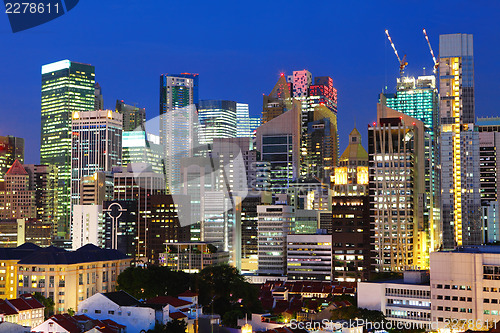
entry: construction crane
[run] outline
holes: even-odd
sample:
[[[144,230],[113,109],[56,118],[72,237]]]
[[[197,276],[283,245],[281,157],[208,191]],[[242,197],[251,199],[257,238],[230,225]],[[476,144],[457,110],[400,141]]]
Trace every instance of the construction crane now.
[[[428,44],[429,49],[432,56],[434,62],[434,66],[433,73],[436,74],[439,65],[439,61],[437,60],[436,59],[427,34],[426,31],[425,27],[423,30],[423,33]]]
[[[400,65],[400,74],[402,78],[403,76],[405,67],[409,64],[406,61],[406,53],[403,57],[403,59],[400,59],[400,58],[393,42],[391,38],[387,29],[386,28],[385,32],[392,47]]]

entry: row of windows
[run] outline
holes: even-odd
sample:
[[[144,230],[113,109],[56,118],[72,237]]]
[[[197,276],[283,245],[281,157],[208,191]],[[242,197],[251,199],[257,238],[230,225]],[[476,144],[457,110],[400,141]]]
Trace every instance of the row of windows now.
[[[460,308],[460,309],[456,307],[449,307],[437,306],[437,310],[440,311],[456,312],[467,313],[472,313],[472,309],[470,308]]]
[[[435,288],[440,289],[444,289],[461,290],[472,290],[471,286],[457,285],[446,285],[439,284],[435,285]]]
[[[466,302],[464,301],[471,302],[472,302],[472,298],[471,297],[467,297],[449,296],[438,295],[437,294],[436,299],[441,300],[445,299],[444,300],[459,301]]]

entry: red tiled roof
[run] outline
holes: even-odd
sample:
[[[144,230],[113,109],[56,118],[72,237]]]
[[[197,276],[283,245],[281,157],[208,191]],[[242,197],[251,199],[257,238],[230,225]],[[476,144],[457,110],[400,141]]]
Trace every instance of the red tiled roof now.
[[[4,300],[0,300],[0,314],[9,315],[13,315],[18,314],[18,311],[9,304]]]
[[[178,297],[193,297],[198,296],[198,294],[193,292],[189,290],[186,291],[178,295]]]
[[[57,314],[59,315],[55,315],[48,319],[55,322],[65,329],[66,330],[71,333],[80,333],[80,329],[78,325],[76,320],[67,314]]]
[[[175,319],[179,319],[186,318],[187,316],[181,312],[174,312],[169,314],[169,317],[175,320]]]
[[[41,303],[35,298],[30,294],[25,294],[20,296],[25,302],[29,304],[29,306],[33,309],[37,309],[44,308],[44,305]]]
[[[82,314],[78,315],[74,315],[73,318],[74,319],[78,321],[87,321],[92,320],[91,318],[86,315]]]
[[[7,301],[19,311],[24,311],[31,310],[31,306],[24,300],[20,298],[15,299],[7,300]]]
[[[112,326],[113,326],[121,328],[126,328],[126,326],[120,324],[113,321],[114,320],[109,319],[105,319],[101,321],[107,325]]]
[[[159,296],[146,300],[145,304],[158,304],[163,305],[163,306],[168,304],[174,306],[174,307],[178,307],[190,305],[192,304],[191,302],[179,299],[175,297],[169,296]]]

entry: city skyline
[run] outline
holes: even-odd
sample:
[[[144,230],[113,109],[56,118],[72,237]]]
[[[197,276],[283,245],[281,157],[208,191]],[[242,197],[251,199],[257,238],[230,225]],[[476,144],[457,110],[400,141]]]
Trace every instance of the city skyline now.
[[[164,4],[154,3],[132,5],[100,4],[100,10],[96,12],[91,3],[81,4],[67,15],[45,25],[13,35],[3,35],[4,44],[10,52],[1,56],[4,63],[23,64],[4,68],[1,77],[5,88],[0,95],[5,102],[2,111],[5,116],[0,128],[1,133],[26,138],[26,163],[38,163],[39,131],[39,71],[41,65],[65,59],[91,64],[96,67],[96,80],[102,87],[105,108],[113,109],[116,99],[123,99],[146,109],[148,120],[158,115],[157,76],[162,73],[192,72],[200,74],[200,99],[225,99],[250,104],[250,116],[258,116],[262,110],[261,93],[267,93],[282,72],[306,69],[318,75],[331,75],[339,92],[339,124],[340,150],[347,146],[346,138],[354,123],[363,133],[365,125],[376,119],[373,103],[386,84],[389,92],[394,92],[398,75],[398,64],[383,31],[388,28],[400,54],[407,54],[408,63],[406,74],[414,76],[421,75],[424,65],[428,75],[432,69],[432,59],[421,30],[425,26],[435,52],[438,48],[438,34],[461,32],[474,34],[475,38],[476,60],[476,116],[492,115],[498,98],[495,94],[495,74],[499,65],[485,62],[500,53],[494,33],[497,23],[493,18],[497,4],[486,4],[483,10],[470,13],[465,6],[456,8],[458,14],[452,18],[440,15],[451,3],[416,7],[409,4],[388,4],[376,9],[374,4],[362,4],[355,8],[350,4],[333,5],[325,4],[318,11],[316,7],[302,8],[291,3],[287,6],[277,3],[267,4],[269,13],[280,12],[275,16],[259,12],[258,7],[240,4],[236,7],[223,8],[227,19],[222,23],[204,25],[207,21],[203,14],[207,4],[201,4],[194,8],[179,3],[170,9],[186,14],[187,29],[181,31],[184,38],[173,38],[174,34],[166,34],[172,27],[159,29],[154,18]],[[114,11],[126,17],[136,10],[139,15],[150,14],[154,19],[138,18],[139,24],[126,28],[112,16],[90,27],[77,19],[91,13],[97,21],[109,11]],[[305,10],[306,19],[303,30],[292,26],[290,33],[272,39],[273,44],[261,37],[266,33],[274,31],[282,24],[293,24],[293,19],[300,10]],[[264,27],[255,27],[251,22],[266,18],[269,24]],[[401,13],[411,10],[413,15],[401,24]],[[6,16],[0,23],[0,30],[6,30],[8,24]],[[24,113],[31,121],[23,121],[13,115]],[[353,15],[335,15],[335,20],[326,19],[338,11]],[[113,57],[117,48],[123,49],[118,60]],[[26,49],[37,49],[37,55],[27,52]],[[488,21],[489,25],[473,24],[481,21]],[[246,15],[226,15],[232,11]],[[111,32],[101,36],[100,30]],[[310,30],[318,31],[311,36]],[[69,41],[62,44],[56,40]],[[217,22],[218,14],[212,19]],[[172,47],[179,52],[171,52]]]

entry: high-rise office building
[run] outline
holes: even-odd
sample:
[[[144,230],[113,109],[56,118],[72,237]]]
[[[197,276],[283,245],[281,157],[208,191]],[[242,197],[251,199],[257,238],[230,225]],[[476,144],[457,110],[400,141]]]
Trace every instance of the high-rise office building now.
[[[368,154],[362,145],[361,135],[355,127],[349,135],[349,144],[341,156],[339,166],[335,168],[332,183],[333,192],[332,197],[331,220],[327,228],[332,238],[332,249],[334,257],[334,264],[333,278],[338,281],[363,281],[368,280],[371,272],[373,270],[371,236],[369,193]]]
[[[271,191],[277,193],[284,193],[291,182],[299,176],[301,131],[301,111],[299,103],[294,102],[292,109],[272,119],[265,123],[257,129],[256,140],[257,149],[261,154],[262,161],[269,162],[270,166],[270,171]]]
[[[0,180],[3,180],[6,173],[13,164],[15,160],[18,160],[21,164],[24,163],[24,139],[12,136],[0,136]]]
[[[153,134],[138,130],[136,131],[126,131],[122,132],[122,165],[126,166],[131,163],[145,163],[150,164],[154,172],[163,174],[165,172],[164,159],[164,150],[160,143],[160,137]]]
[[[283,275],[286,271],[286,266],[287,236],[291,233],[294,222],[294,207],[283,205],[265,205],[263,206],[257,206],[258,222],[258,270],[259,274],[272,274]]]
[[[328,173],[330,169],[338,164],[338,157],[337,110],[337,91],[333,86],[333,78],[325,76],[313,78],[312,74],[306,70],[294,71],[289,77],[282,74],[278,82],[269,96],[264,95],[263,104],[263,124],[283,114],[292,108],[292,102],[296,100],[299,104],[301,122],[300,155],[300,176],[305,177],[316,177],[323,178],[318,174],[323,171],[318,171],[318,162],[310,159],[318,156],[318,149],[323,148],[312,141],[321,141],[319,133],[328,138],[328,143],[322,142],[330,150],[329,154],[322,159],[323,163],[319,167],[325,169],[324,173]],[[328,130],[319,130],[320,126],[324,126],[327,121]],[[311,176],[311,169],[315,169],[315,174]],[[317,115],[317,111],[322,111],[322,115]],[[311,142],[311,134],[314,138]]]
[[[270,192],[262,191],[252,191],[242,200],[241,207],[241,262],[242,260],[241,269],[244,271],[257,271],[258,267],[257,263],[258,255],[258,219],[257,206],[261,205],[270,204],[272,203],[272,196]]]
[[[235,138],[237,135],[237,103],[232,101],[220,100],[200,100],[198,110],[198,119],[200,124],[199,129],[199,140],[201,144],[211,144],[215,138]]]
[[[133,258],[137,257],[137,252],[138,205],[138,201],[134,199],[132,200],[119,200],[103,201],[104,245],[104,247],[108,249],[115,249]]]
[[[263,102],[262,123],[266,123],[271,120],[286,112],[292,107],[290,86],[287,82],[287,80],[283,73],[269,95],[263,95]]]
[[[309,178],[316,177],[325,183],[329,183],[329,178],[334,168],[338,163],[338,145],[337,122],[337,115],[324,105],[317,105],[312,113],[310,121],[307,124],[306,140],[307,154],[305,158],[306,170],[306,174]]]
[[[479,132],[479,138],[480,176],[480,188],[482,217],[483,243],[491,243],[500,241],[500,216],[499,212],[500,190],[500,117],[484,118],[478,118],[476,122],[476,127]]]
[[[377,106],[377,123],[368,128],[368,142],[370,186],[370,216],[374,232],[373,239],[376,271],[400,271],[410,268],[427,268],[430,252],[439,238],[439,234],[425,218],[427,212],[431,207],[424,203],[429,194],[425,185],[426,166],[425,159],[427,146],[424,141],[431,139],[425,131],[423,122],[404,114],[391,109],[380,103]]]
[[[98,171],[94,173],[94,174],[82,177],[80,181],[80,205],[103,205],[104,201],[113,199],[113,194],[114,180],[112,172],[106,171]]]
[[[236,118],[237,132],[236,136],[239,137],[249,137],[251,136],[250,129],[249,106],[248,104],[244,103],[237,103],[236,106]]]
[[[259,117],[250,117],[249,120],[249,130],[252,137],[254,137],[256,129],[261,126],[262,122],[262,119]]]
[[[94,94],[95,72],[94,66],[65,60],[57,62],[42,66],[41,121],[41,140],[40,163],[46,165],[55,165],[59,170],[58,179],[58,220],[57,229],[59,237],[65,238],[69,237],[71,178],[71,126],[73,112],[90,111],[94,110],[95,98]]]
[[[181,183],[181,159],[192,157],[196,155],[194,151],[198,146],[198,124],[196,108],[198,101],[198,74],[162,74],[160,78],[160,144],[164,147],[165,169],[166,180],[168,184],[168,192],[175,194],[180,193]]]
[[[211,148],[211,156],[217,168],[218,176],[216,185],[218,190],[247,193],[249,189],[249,180],[248,173],[251,168],[250,162],[254,161],[250,152],[254,152],[253,146],[251,138],[247,137],[236,138],[214,138]]]
[[[88,244],[93,244],[99,247],[103,247],[104,229],[102,205],[82,205],[78,204],[72,206],[72,220],[71,231],[72,249],[75,250]]]
[[[145,108],[140,108],[136,106],[126,104],[123,100],[117,100],[115,108],[116,111],[122,114],[123,118],[123,131],[125,132],[137,130],[144,130],[144,125],[146,121],[146,112]]]
[[[99,83],[96,82],[94,86],[94,110],[96,111],[105,109],[104,108],[104,104],[103,100],[102,89]]]
[[[469,34],[449,34],[440,36],[439,53],[440,57],[439,68],[441,140],[441,187],[443,247],[449,249],[463,245],[481,244],[480,180],[479,155],[479,135],[474,128],[475,115],[474,104],[474,73],[473,50],[473,36]]]
[[[122,114],[108,110],[100,110],[98,111],[74,112],[72,123],[72,139],[71,164],[72,168],[71,181],[71,201],[72,205],[80,204],[80,200],[81,182],[83,177],[93,175],[99,171],[111,171],[112,167],[121,166],[122,148]]]
[[[0,188],[0,219],[19,219],[36,218],[35,191],[30,188],[30,179],[29,175],[20,162],[16,160],[4,176],[5,179]]]
[[[440,209],[440,186],[439,153],[438,140],[440,128],[439,123],[439,98],[436,83],[436,77],[433,75],[430,76],[408,77],[397,78],[397,93],[384,93],[385,99],[381,98],[380,102],[385,103],[388,107],[400,112],[408,115],[423,122],[426,130],[430,134],[431,155],[425,159],[430,165],[428,179],[428,186],[432,189],[428,192],[433,194],[430,198],[431,202],[427,203],[433,207],[431,219],[434,221],[440,221],[439,211]]]
[[[330,235],[324,234],[313,234],[293,234],[287,235],[287,249],[286,253],[287,263],[287,276],[289,280],[305,280],[328,281],[332,281],[332,240]]]
[[[135,257],[137,260],[147,263],[151,258],[147,256],[150,252],[149,245],[149,239],[148,226],[150,222],[151,202],[153,195],[165,193],[165,180],[163,174],[154,173],[149,165],[138,165],[130,164],[125,168],[115,168],[114,177],[114,200],[136,200],[138,209],[136,229],[136,234],[137,240],[136,244]]]
[[[205,191],[204,195],[201,200],[202,217],[201,226],[201,240],[205,242],[222,242],[224,252],[229,252],[230,256],[229,263],[235,267],[241,270],[241,197],[234,194],[227,195],[224,191]]]
[[[204,197],[206,192],[212,191],[216,191],[218,174],[214,169],[216,165],[219,165],[217,158],[197,157],[188,158],[182,159],[181,164],[182,194],[190,197],[191,209],[190,219],[183,225],[191,225],[191,232],[190,239],[193,241],[202,241],[202,234],[201,225],[203,218],[202,198]]]
[[[40,221],[51,226],[51,233],[57,231],[53,229],[56,224],[57,210],[58,207],[57,202],[58,198],[57,194],[58,184],[58,171],[56,166],[52,165],[40,165],[27,164],[22,165],[29,175],[30,183],[30,189],[35,191],[36,218]]]

